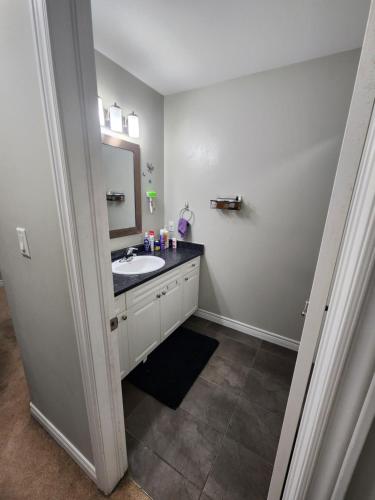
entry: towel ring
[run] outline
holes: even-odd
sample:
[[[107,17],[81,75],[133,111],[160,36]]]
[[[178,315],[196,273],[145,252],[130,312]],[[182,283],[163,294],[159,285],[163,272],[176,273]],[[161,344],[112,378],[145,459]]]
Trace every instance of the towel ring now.
[[[190,222],[193,216],[193,214],[191,210],[189,208],[187,203],[184,208],[181,209],[179,214],[179,218],[183,218]],[[188,214],[188,216],[185,215]]]

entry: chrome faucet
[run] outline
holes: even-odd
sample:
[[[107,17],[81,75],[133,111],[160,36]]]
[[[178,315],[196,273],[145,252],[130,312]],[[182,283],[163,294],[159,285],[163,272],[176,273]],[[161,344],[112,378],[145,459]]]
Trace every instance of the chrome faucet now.
[[[138,249],[134,247],[129,247],[126,252],[126,256],[125,254],[124,257],[120,259],[120,262],[131,262],[135,255],[137,255],[134,253],[138,251]]]

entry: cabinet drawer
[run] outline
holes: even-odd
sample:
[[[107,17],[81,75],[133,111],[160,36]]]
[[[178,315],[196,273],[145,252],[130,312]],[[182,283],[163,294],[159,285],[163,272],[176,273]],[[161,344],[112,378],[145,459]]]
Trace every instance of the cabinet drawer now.
[[[183,275],[195,269],[198,269],[200,266],[200,257],[198,257],[194,259],[190,261],[189,261],[181,266],[181,271]]]
[[[126,310],[126,304],[125,293],[122,294],[114,298],[115,314],[116,315],[117,315]]]

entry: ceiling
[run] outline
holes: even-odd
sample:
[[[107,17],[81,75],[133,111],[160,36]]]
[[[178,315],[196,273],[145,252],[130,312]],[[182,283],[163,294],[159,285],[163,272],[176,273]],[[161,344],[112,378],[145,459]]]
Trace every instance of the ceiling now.
[[[166,95],[298,62],[360,47],[362,43],[370,0],[168,0],[92,0],[92,4],[95,48],[153,88],[162,94]]]

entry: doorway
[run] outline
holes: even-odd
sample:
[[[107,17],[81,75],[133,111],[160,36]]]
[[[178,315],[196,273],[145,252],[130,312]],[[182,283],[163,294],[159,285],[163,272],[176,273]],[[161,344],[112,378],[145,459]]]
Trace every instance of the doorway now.
[[[213,330],[217,328],[214,333],[216,335],[221,332],[220,331],[217,327],[213,327],[207,322],[201,322],[200,327],[202,329]],[[221,336],[223,343],[227,342],[226,338],[230,338],[230,337],[232,333],[227,330],[222,329],[221,331],[222,337]],[[262,347],[260,347],[257,351],[257,356],[260,353],[265,350],[273,350],[271,349],[262,349]],[[349,205],[350,195],[350,193],[346,193],[348,196],[349,200],[347,200]],[[141,405],[143,403],[144,399],[143,398],[140,402]],[[93,105],[94,99],[92,99],[91,105]],[[225,320],[221,318],[221,321],[223,322],[227,320]],[[354,181],[351,185],[351,190],[354,183]],[[277,354],[273,353],[277,356],[281,355],[279,354],[281,353]],[[142,447],[143,452],[144,451],[144,447]],[[340,239],[340,236],[338,236],[338,239]],[[311,315],[311,309],[309,314]],[[126,395],[125,397],[125,402],[126,400]],[[354,179],[355,175],[353,175]],[[135,410],[133,411],[136,411],[136,407]],[[319,313],[322,314],[322,312]],[[336,254],[337,256],[337,251]],[[333,268],[332,271],[333,273]],[[326,298],[325,296],[324,299]],[[324,306],[326,305],[325,303]],[[305,388],[306,390],[306,385]]]

